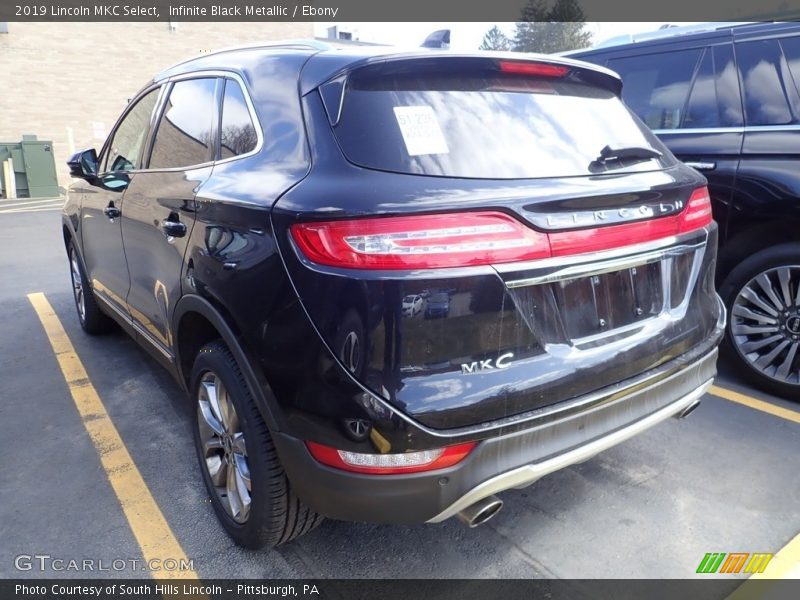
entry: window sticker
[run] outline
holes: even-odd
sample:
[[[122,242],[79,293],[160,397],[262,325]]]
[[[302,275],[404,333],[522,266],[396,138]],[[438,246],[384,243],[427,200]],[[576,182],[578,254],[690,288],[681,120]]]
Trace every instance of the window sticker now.
[[[449,152],[447,144],[432,107],[428,106],[404,106],[393,108],[403,138],[409,155],[413,156],[433,154],[445,154]]]

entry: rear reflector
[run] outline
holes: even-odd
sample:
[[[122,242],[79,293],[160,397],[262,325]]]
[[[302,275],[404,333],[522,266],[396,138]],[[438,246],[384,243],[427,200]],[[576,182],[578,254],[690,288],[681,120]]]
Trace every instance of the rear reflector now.
[[[534,76],[559,78],[564,76],[570,71],[569,67],[545,63],[514,61],[499,61],[498,66],[500,71],[504,73]]]
[[[291,227],[292,236],[303,255],[314,263],[342,268],[363,269],[409,270],[488,265],[571,255],[607,250],[650,241],[689,232],[709,225],[712,220],[710,198],[706,187],[700,187],[693,192],[684,210],[674,215],[609,226],[545,233],[534,230],[511,216],[497,212],[477,212],[360,219],[341,221],[300,223]]]
[[[453,466],[465,458],[476,446],[478,442],[470,442],[437,449],[395,454],[382,454],[360,453],[336,449],[328,446],[313,442],[305,442],[312,456],[319,462],[328,466],[351,472],[374,474],[401,474],[435,470]]]

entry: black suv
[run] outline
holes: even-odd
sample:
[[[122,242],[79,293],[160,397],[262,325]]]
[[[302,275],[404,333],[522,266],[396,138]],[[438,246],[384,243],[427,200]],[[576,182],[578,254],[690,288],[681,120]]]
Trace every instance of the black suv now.
[[[493,495],[587,458],[671,416],[689,414],[712,381],[725,315],[713,284],[717,234],[704,177],[679,162],[620,101],[620,79],[603,68],[570,60],[502,54],[330,50],[303,44],[224,50],[177,65],[160,74],[131,101],[100,153],[84,151],[69,162],[76,178],[64,210],[63,227],[81,325],[92,334],[117,321],[172,373],[196,402],[198,458],[215,510],[231,537],[248,548],[285,542],[313,528],[323,515],[340,519],[393,523],[438,522],[459,514],[472,527],[492,517],[503,503]]]
[[[800,165],[800,25],[786,23],[705,26],[705,31],[666,29],[646,41],[570,54],[605,66],[619,73],[624,81],[623,100],[653,130],[678,158],[702,172],[708,179],[714,215],[720,227],[720,253],[716,279],[730,316],[724,348],[726,356],[754,384],[790,399],[800,400]]]

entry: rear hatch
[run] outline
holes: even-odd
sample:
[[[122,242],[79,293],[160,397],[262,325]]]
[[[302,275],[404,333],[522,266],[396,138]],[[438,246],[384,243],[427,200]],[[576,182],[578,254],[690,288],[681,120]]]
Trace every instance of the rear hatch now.
[[[651,370],[708,342],[721,314],[713,286],[716,234],[702,177],[682,165],[622,104],[617,79],[598,68],[571,62],[520,61],[504,57],[434,57],[369,61],[340,74],[304,97],[314,165],[310,175],[274,205],[273,225],[289,274],[309,315],[334,354],[361,383],[405,413],[433,428],[456,428],[503,419],[576,398]]]

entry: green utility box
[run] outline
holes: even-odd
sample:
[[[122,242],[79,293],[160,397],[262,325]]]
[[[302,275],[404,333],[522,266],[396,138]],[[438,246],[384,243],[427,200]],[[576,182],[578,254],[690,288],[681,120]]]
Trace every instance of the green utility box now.
[[[11,159],[13,166],[13,172],[17,198],[46,198],[59,196],[58,186],[52,141],[39,141],[35,135],[23,135],[22,142],[10,143],[0,142],[0,187],[2,191],[2,198],[9,198],[11,187],[6,179],[8,170],[5,166],[6,160]]]

